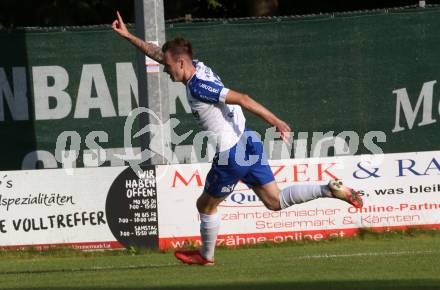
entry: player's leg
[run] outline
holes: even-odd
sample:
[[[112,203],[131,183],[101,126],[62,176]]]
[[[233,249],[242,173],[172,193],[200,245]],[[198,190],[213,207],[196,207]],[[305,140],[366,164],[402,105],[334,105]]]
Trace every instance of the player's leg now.
[[[180,260],[188,264],[212,265],[214,261],[214,256],[216,241],[220,226],[220,217],[217,211],[218,206],[233,190],[236,184],[242,176],[246,173],[246,169],[241,168],[237,166],[232,162],[222,165],[218,164],[219,157],[214,158],[212,167],[206,178],[204,191],[197,201],[197,208],[200,215],[200,231],[202,244],[200,250],[194,251],[177,251],[175,255]],[[234,153],[235,148],[231,149]],[[228,152],[224,154],[230,154]]]
[[[199,212],[200,218],[200,231],[202,244],[200,250],[201,255],[206,259],[213,261],[216,244],[217,236],[219,231],[220,225],[220,218],[219,214],[217,210],[217,206],[225,199],[227,195],[218,197],[213,196],[204,191],[197,201],[197,208]]]
[[[256,185],[252,187],[253,190],[262,201],[267,208],[275,211],[283,209],[293,205],[302,203],[322,197],[333,197],[327,185],[309,184],[299,184],[286,187],[281,190],[278,186],[275,181],[271,181],[262,185]]]
[[[225,199],[227,195],[225,196],[216,197],[209,194],[204,191],[197,201],[197,207],[200,217],[200,231],[202,244],[200,250],[188,251],[183,250],[175,252],[175,255],[178,259],[187,264],[212,265],[214,264],[214,255],[217,237],[220,226],[220,218],[216,207]]]
[[[340,180],[332,180],[327,185],[309,184],[299,184],[286,187],[281,190],[274,181],[260,185],[256,185],[252,187],[253,190],[262,201],[267,208],[274,211],[284,209],[293,205],[302,203],[319,198],[325,197],[336,198],[344,201],[358,208],[363,207],[363,202],[360,193],[346,186],[344,186]]]

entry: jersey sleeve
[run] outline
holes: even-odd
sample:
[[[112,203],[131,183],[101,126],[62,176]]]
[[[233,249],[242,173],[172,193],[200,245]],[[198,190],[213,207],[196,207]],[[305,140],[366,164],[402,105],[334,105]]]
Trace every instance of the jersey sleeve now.
[[[203,102],[208,103],[225,103],[226,96],[229,91],[229,89],[220,84],[213,81],[205,80],[198,78],[195,75],[188,84],[189,90],[193,98],[195,98]]]

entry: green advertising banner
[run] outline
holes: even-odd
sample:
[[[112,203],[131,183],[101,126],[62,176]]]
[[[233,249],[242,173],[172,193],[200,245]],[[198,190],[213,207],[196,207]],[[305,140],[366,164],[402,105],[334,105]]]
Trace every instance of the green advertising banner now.
[[[295,134],[291,157],[313,157],[314,148],[323,137],[338,136],[350,143],[351,154],[369,154],[379,147],[384,153],[438,150],[440,144],[439,106],[440,94],[437,81],[440,77],[440,8],[432,8],[369,13],[360,13],[272,20],[184,24],[173,24],[167,31],[167,37],[182,36],[192,40],[196,57],[210,66],[218,73],[227,87],[248,94],[289,123]],[[257,130],[264,136],[267,125],[254,116],[247,114],[247,126]],[[177,115],[181,120],[184,115],[181,110]]]
[[[293,146],[276,149],[277,140],[268,145],[270,158],[307,157],[334,155],[409,152],[437,150],[440,144],[439,127],[439,94],[437,81],[440,77],[440,7],[422,8],[290,18],[202,22],[196,23],[168,24],[166,31],[167,40],[180,35],[193,42],[195,57],[211,67],[222,79],[226,87],[248,94],[288,123],[294,131]],[[75,166],[104,166],[125,164],[115,155],[124,153],[124,125],[130,111],[138,106],[135,49],[127,42],[121,39],[108,26],[98,27],[34,29],[0,32],[0,170],[62,167],[62,159],[72,160]],[[193,129],[193,133],[172,145],[177,157],[173,162],[186,162],[199,160],[186,156],[198,131],[185,98],[184,86],[170,83],[170,113],[180,122],[174,129],[178,137]],[[79,154],[72,159],[57,155],[55,151],[57,140],[61,136],[61,140],[69,140],[66,148],[75,149],[79,139]],[[254,116],[246,114],[248,127],[256,130],[264,137],[269,126]],[[105,150],[104,156],[92,150],[96,145]],[[139,148],[138,139],[133,138],[132,145]]]
[[[96,159],[88,163],[92,165],[124,165],[116,158],[112,158],[113,151],[119,153],[124,146],[123,137],[125,119],[129,112],[137,106],[137,81],[135,63],[135,50],[126,42],[122,41],[109,27],[105,26],[88,28],[58,28],[0,32],[1,49],[0,66],[0,99],[1,169],[42,168],[51,168],[62,167],[55,155],[56,142],[59,136],[69,136],[66,149],[75,145],[70,136],[74,136],[81,149],[73,166],[81,167],[87,162],[83,159]],[[105,160],[96,158],[87,146],[94,142],[104,149],[113,148],[106,153]]]

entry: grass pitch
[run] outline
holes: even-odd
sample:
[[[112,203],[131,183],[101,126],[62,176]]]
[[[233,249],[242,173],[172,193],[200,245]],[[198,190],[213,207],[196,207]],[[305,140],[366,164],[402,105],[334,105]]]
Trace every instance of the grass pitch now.
[[[239,289],[320,289],[440,289],[440,233],[422,232],[415,235],[406,233],[382,234],[365,234],[360,237],[334,241],[308,242],[300,242],[277,245],[264,245],[233,249],[218,249],[216,255],[216,265],[212,267],[188,266],[176,261],[172,253],[147,252],[141,253],[125,251],[113,252],[83,253],[70,250],[58,250],[42,253],[32,251],[20,252],[0,252],[0,289],[76,289],[80,290],[93,289],[171,289],[216,289],[220,290]]]

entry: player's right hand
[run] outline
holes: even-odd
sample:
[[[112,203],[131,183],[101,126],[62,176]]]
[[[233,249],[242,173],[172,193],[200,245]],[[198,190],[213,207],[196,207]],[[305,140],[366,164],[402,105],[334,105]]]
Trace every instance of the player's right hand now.
[[[276,129],[281,133],[281,137],[283,141],[287,144],[289,144],[291,136],[291,129],[288,124],[281,120],[277,120],[279,121],[275,124]]]
[[[118,10],[117,12],[116,10],[117,18],[112,24],[112,29],[121,36],[124,37],[128,37],[130,34]]]

